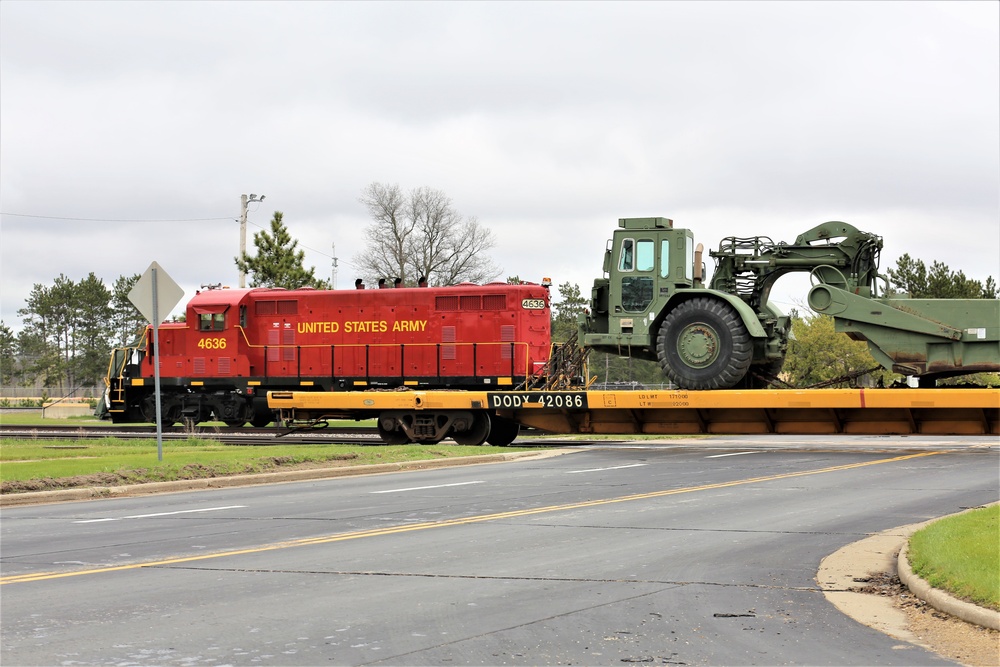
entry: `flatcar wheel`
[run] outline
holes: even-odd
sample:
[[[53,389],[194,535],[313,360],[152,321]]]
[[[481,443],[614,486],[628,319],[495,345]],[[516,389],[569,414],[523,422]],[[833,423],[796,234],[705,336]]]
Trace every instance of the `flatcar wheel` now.
[[[395,424],[395,420],[389,419],[377,419],[377,430],[384,443],[390,445],[400,445],[409,443],[409,439],[405,432],[399,429],[392,428]],[[383,425],[383,421],[389,422],[388,425]]]
[[[500,417],[493,416],[492,420],[491,429],[486,441],[491,445],[500,447],[509,446],[517,437],[521,426],[516,422]]]
[[[231,419],[224,422],[228,427],[234,428],[238,428],[244,426],[246,422],[243,420]]]
[[[485,413],[479,412],[474,414],[473,418],[473,422],[469,430],[453,433],[451,437],[457,444],[467,446],[479,446],[485,443],[491,431],[491,422],[489,416]]]

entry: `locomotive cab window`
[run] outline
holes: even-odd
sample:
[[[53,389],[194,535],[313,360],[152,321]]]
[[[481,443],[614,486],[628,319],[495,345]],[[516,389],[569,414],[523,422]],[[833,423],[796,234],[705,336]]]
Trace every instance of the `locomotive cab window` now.
[[[199,316],[199,331],[222,331],[225,327],[225,313],[201,313]]]

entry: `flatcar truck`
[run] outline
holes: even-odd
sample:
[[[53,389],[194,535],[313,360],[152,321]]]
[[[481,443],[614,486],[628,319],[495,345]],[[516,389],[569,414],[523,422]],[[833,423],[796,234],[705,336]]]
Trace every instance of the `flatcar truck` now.
[[[585,348],[657,361],[669,381],[686,390],[763,387],[781,371],[787,347],[791,321],[767,300],[775,280],[791,272],[810,272],[813,284],[807,299],[812,310],[834,316],[836,329],[858,340],[866,340],[875,359],[887,369],[919,378],[921,386],[932,386],[938,378],[985,371],[1000,371],[1000,300],[913,300],[898,296],[878,297],[879,278],[885,292],[889,283],[877,273],[882,238],[842,222],[825,222],[798,236],[794,243],[776,243],[767,237],[726,237],[711,254],[717,265],[711,281],[704,281],[703,249],[690,230],[675,228],[670,218],[621,218],[604,254],[604,277],[595,280],[589,308],[579,316],[578,339]]]

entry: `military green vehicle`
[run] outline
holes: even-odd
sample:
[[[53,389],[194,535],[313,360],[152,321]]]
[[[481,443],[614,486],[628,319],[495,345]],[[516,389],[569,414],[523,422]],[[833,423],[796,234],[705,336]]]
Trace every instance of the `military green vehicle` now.
[[[779,373],[785,357],[791,321],[767,300],[775,280],[790,272],[810,272],[813,285],[807,297],[810,309],[833,316],[836,328],[856,340],[866,340],[875,359],[887,369],[918,378],[921,385],[932,386],[938,378],[985,371],[1000,371],[1000,300],[941,300],[878,296],[878,284],[886,292],[889,284],[877,271],[883,239],[842,222],[825,222],[798,236],[794,243],[776,243],[766,237],[726,237],[711,255],[717,264],[712,280],[705,282],[702,245],[695,245],[691,230],[674,228],[670,218],[621,218],[604,254],[604,277],[595,280],[589,309],[580,315],[578,341],[586,348],[658,361],[669,381],[684,389],[752,388],[765,385]]]

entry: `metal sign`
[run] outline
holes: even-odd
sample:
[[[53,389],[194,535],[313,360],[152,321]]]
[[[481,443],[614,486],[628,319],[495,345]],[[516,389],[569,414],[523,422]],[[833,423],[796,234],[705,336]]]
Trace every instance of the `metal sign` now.
[[[160,324],[179,302],[183,298],[184,292],[170,276],[154,261],[136,283],[128,295],[129,299],[146,319],[155,325]]]
[[[159,325],[180,301],[184,292],[154,260],[130,292],[128,298],[153,325],[153,337],[151,355],[159,355]],[[163,461],[162,430],[162,407],[160,383],[160,365],[158,359],[153,359],[154,375],[154,391],[158,460]]]

